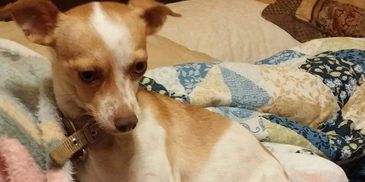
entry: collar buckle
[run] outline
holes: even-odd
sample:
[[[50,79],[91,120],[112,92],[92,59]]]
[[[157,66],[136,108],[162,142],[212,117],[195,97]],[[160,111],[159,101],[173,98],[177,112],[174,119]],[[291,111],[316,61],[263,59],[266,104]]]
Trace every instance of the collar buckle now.
[[[90,145],[96,141],[96,136],[97,136],[99,131],[97,130],[99,129],[96,123],[94,122],[90,122],[83,126],[83,129],[82,129],[86,139]]]

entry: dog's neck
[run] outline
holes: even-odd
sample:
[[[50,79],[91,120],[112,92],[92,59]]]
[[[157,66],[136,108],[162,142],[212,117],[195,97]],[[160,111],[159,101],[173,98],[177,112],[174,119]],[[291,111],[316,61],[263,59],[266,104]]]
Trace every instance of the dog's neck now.
[[[66,99],[63,97],[64,93],[67,93],[65,89],[62,89],[58,83],[57,77],[53,76],[53,80],[54,86],[53,86],[57,104],[62,114],[63,119],[68,120],[72,123],[77,130],[82,128],[90,119],[91,118],[86,115],[82,115],[82,113],[86,113],[88,111],[86,111],[75,102],[75,100],[71,99]]]
[[[75,164],[79,172],[78,173],[76,178],[81,181],[87,181],[90,179],[89,176],[94,176],[97,178],[104,176],[120,176],[119,179],[124,179],[120,181],[133,181],[131,175],[130,168],[132,165],[132,159],[135,153],[135,142],[131,133],[119,136],[113,136],[102,132],[100,136],[95,143],[91,145],[86,148],[87,154],[86,160],[80,161]],[[105,179],[94,179],[94,181],[107,180]]]

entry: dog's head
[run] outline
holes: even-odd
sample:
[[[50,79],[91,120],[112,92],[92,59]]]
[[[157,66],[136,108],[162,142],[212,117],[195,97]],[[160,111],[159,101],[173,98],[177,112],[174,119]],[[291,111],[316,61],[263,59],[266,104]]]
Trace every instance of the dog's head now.
[[[138,86],[138,81],[144,73],[147,67],[146,37],[158,31],[164,22],[167,15],[179,16],[167,7],[152,0],[131,0],[128,5],[110,2],[95,2],[76,7],[65,13],[61,13],[49,0],[20,0],[0,11],[0,14],[10,14],[30,40],[36,43],[50,46],[54,48],[56,55],[56,60],[52,61],[55,94],[58,105],[63,113],[73,119],[77,119],[84,115],[91,115],[105,132],[118,133],[132,130],[137,123],[139,109],[136,97]]]

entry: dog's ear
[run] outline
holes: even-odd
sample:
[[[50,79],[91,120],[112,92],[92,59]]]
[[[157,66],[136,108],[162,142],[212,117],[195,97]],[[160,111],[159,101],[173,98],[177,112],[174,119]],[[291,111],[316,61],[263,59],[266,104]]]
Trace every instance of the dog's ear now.
[[[141,9],[142,13],[141,17],[145,20],[147,26],[147,30],[146,34],[149,35],[156,33],[162,26],[164,23],[168,15],[171,16],[180,17],[181,15],[172,11],[172,10],[164,5],[153,0],[130,0],[128,4],[134,8]]]
[[[20,27],[29,40],[39,44],[45,45],[49,45],[53,43],[54,39],[54,30],[56,26],[58,17],[60,13],[56,6],[52,2],[48,0],[19,0],[12,4],[11,4],[0,10],[0,16],[4,16],[11,15],[12,17]]]

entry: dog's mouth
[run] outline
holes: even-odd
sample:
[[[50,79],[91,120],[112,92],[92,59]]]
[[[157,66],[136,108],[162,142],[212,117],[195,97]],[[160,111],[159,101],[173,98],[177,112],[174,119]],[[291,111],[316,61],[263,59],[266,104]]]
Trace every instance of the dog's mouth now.
[[[119,124],[109,125],[99,124],[99,128],[105,132],[111,135],[120,135],[127,134],[133,131],[137,126],[137,122],[125,122],[127,123]]]

